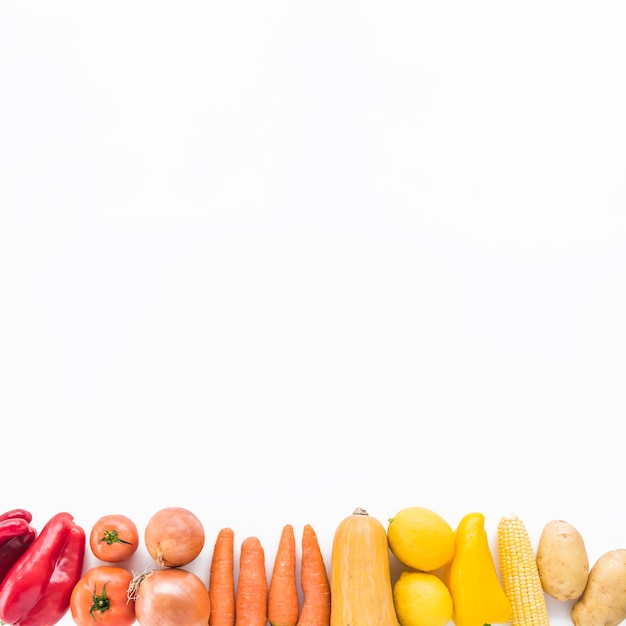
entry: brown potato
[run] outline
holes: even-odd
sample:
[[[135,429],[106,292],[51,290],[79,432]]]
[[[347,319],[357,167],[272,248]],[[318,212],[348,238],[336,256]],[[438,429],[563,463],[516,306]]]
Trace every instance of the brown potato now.
[[[582,536],[574,526],[565,520],[552,520],[545,525],[539,540],[537,550],[537,564],[543,589],[550,596],[560,601],[577,600],[583,593],[589,574],[589,564],[587,552]]]
[[[589,574],[587,585],[582,595],[574,604],[571,611],[571,617],[575,626],[616,626],[626,619],[626,549],[614,549],[601,556],[593,566]]]

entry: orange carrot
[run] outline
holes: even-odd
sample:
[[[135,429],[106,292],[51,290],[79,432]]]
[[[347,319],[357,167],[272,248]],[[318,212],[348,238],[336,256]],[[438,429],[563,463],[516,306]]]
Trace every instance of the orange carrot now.
[[[218,533],[213,552],[210,570],[209,589],[210,607],[209,626],[234,626],[235,620],[235,597],[234,574],[234,531],[230,528],[223,528]]]
[[[268,604],[268,612],[267,616],[271,626],[296,626],[298,620],[299,602],[296,578],[296,552],[294,530],[292,525],[288,524],[283,527],[279,542],[269,587]]]
[[[330,622],[331,594],[329,580],[323,557],[316,534],[310,524],[304,525],[302,540],[301,571],[301,585],[304,598],[299,620],[296,626],[329,626]]]
[[[240,552],[240,565],[236,595],[235,616],[235,626],[266,626],[267,618],[268,587],[264,550],[258,538],[251,535],[242,541]]]

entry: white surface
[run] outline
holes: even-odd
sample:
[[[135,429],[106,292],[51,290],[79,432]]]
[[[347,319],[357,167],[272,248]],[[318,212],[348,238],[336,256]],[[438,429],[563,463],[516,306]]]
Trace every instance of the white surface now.
[[[455,524],[469,510],[483,510],[492,538],[499,515],[514,511],[524,518],[535,541],[546,521],[564,517],[582,531],[592,561],[608,549],[626,546],[622,437],[617,431],[625,414],[626,157],[625,10],[621,3],[351,3],[155,3],[3,2],[0,7],[0,368],[3,476],[0,508],[28,507],[39,529],[53,513],[68,509],[87,530],[103,513],[125,513],[142,525],[163,506],[186,505],[206,523],[207,547],[192,567],[205,577],[218,528],[231,525],[238,541],[255,533],[265,546],[269,569],[282,525],[312,523],[328,556],[336,524],[359,505],[384,521],[405,505],[429,506]],[[550,604],[552,623],[569,624],[568,606]],[[137,569],[149,563],[140,552]]]

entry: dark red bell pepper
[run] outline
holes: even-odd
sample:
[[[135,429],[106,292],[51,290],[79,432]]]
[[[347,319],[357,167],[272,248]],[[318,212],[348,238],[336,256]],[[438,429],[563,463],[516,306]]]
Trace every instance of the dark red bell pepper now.
[[[86,539],[84,530],[74,522],[72,514],[61,512],[52,517],[11,569],[0,584],[0,621],[16,626],[52,626],[60,621],[69,608],[71,593],[82,574]]]
[[[22,517],[8,517],[0,521],[0,584],[11,568],[23,554],[36,537],[37,533],[35,529],[29,524],[30,519]]]
[[[30,523],[32,520],[32,514],[26,509],[15,509],[9,510],[4,513],[0,514],[0,522],[9,519],[13,519],[20,518],[25,520]]]

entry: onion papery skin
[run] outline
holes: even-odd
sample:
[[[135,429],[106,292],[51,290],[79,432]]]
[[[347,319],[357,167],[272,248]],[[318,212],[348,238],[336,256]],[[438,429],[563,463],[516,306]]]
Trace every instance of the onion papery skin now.
[[[147,551],[159,567],[179,567],[187,565],[197,557],[203,549],[205,540],[205,532],[202,523],[198,517],[190,511],[181,507],[167,507],[154,514],[147,522],[144,533],[144,540]]]
[[[130,586],[135,585],[132,595],[135,602],[135,614],[137,622],[140,626],[207,626],[210,613],[210,602],[207,588],[197,575],[187,570],[178,568],[165,568],[138,575]]]

